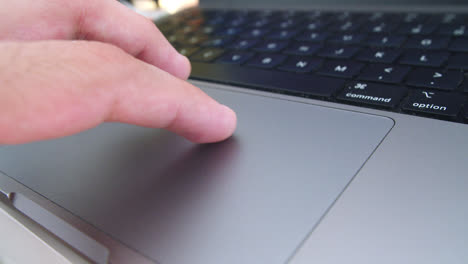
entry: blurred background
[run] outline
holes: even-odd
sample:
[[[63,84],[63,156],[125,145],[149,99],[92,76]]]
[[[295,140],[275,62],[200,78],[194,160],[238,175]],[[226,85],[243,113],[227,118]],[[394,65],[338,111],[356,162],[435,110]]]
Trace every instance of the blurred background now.
[[[198,5],[198,0],[119,0],[124,4],[130,8],[134,9],[137,12],[151,19],[155,20],[165,16],[169,14],[172,14],[182,9],[189,7]]]

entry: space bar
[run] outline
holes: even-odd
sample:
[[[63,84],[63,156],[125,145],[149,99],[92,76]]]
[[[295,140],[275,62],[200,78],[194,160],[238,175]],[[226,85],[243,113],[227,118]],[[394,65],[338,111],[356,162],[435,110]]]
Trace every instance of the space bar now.
[[[236,65],[200,63],[192,63],[192,72],[190,78],[198,80],[207,80],[222,83],[257,88],[272,91],[289,93],[301,95],[307,95],[321,97],[329,97],[336,93],[337,90],[342,88],[344,84],[344,80],[325,77],[309,74],[298,74],[294,73],[260,69],[240,66]]]

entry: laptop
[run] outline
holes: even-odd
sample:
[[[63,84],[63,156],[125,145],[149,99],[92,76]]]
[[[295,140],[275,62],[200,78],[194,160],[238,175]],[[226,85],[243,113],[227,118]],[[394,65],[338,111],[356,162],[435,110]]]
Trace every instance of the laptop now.
[[[246,263],[291,264],[324,263],[468,263],[468,74],[468,4],[464,1],[449,0],[329,1],[241,0],[235,1],[201,0],[199,8],[188,9],[156,23],[160,29],[180,52],[189,57],[192,63],[191,82],[219,101],[233,108],[238,116],[238,128],[232,137],[222,143],[197,145],[169,132],[110,122],[76,135],[58,139],[0,148],[0,187],[9,198],[12,206],[50,231],[92,262],[100,263],[217,264]]]

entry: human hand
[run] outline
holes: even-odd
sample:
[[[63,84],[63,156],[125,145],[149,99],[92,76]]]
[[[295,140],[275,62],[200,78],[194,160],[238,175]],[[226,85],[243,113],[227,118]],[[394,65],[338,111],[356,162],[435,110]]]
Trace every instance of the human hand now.
[[[232,134],[236,125],[236,117],[232,110],[219,104],[197,88],[186,82],[190,69],[189,61],[177,52],[150,21],[129,10],[114,0],[90,0],[74,1],[52,0],[16,0],[6,2],[0,13],[0,125],[0,144],[13,144],[65,136],[93,127],[104,121],[121,122],[156,128],[164,128],[179,134],[194,142],[211,142],[223,140]]]

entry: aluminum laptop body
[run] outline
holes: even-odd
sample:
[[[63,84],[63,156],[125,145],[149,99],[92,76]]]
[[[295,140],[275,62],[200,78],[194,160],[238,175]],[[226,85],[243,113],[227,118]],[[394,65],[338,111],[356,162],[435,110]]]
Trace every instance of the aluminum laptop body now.
[[[221,143],[202,145],[193,144],[169,132],[121,124],[108,123],[76,135],[54,140],[0,148],[0,189],[7,195],[12,206],[55,235],[92,263],[156,263],[160,264],[239,263],[297,264],[318,263],[468,263],[468,129],[462,108],[452,120],[382,108],[351,104],[339,100],[340,92],[333,93],[333,100],[276,91],[224,81],[230,78],[254,78],[253,83],[266,76],[284,86],[285,81],[268,71],[248,68],[255,76],[246,76],[241,69],[236,74],[227,72],[232,66],[216,66],[195,62],[191,82],[221,102],[233,108],[238,116],[238,127],[233,137]],[[201,1],[201,7],[212,10],[223,9],[288,10],[336,12],[348,11],[365,12],[407,12],[468,15],[468,4],[461,2],[426,1],[355,2],[332,1],[323,5],[324,1],[208,1]],[[463,101],[459,107],[466,107],[467,101],[463,80],[457,90]],[[380,100],[374,96],[346,92],[361,100]],[[426,92],[423,96],[434,96],[439,90],[428,87],[414,90]],[[353,82],[351,89],[367,89]],[[316,80],[329,80],[321,75]],[[290,81],[292,87],[301,82]]]

